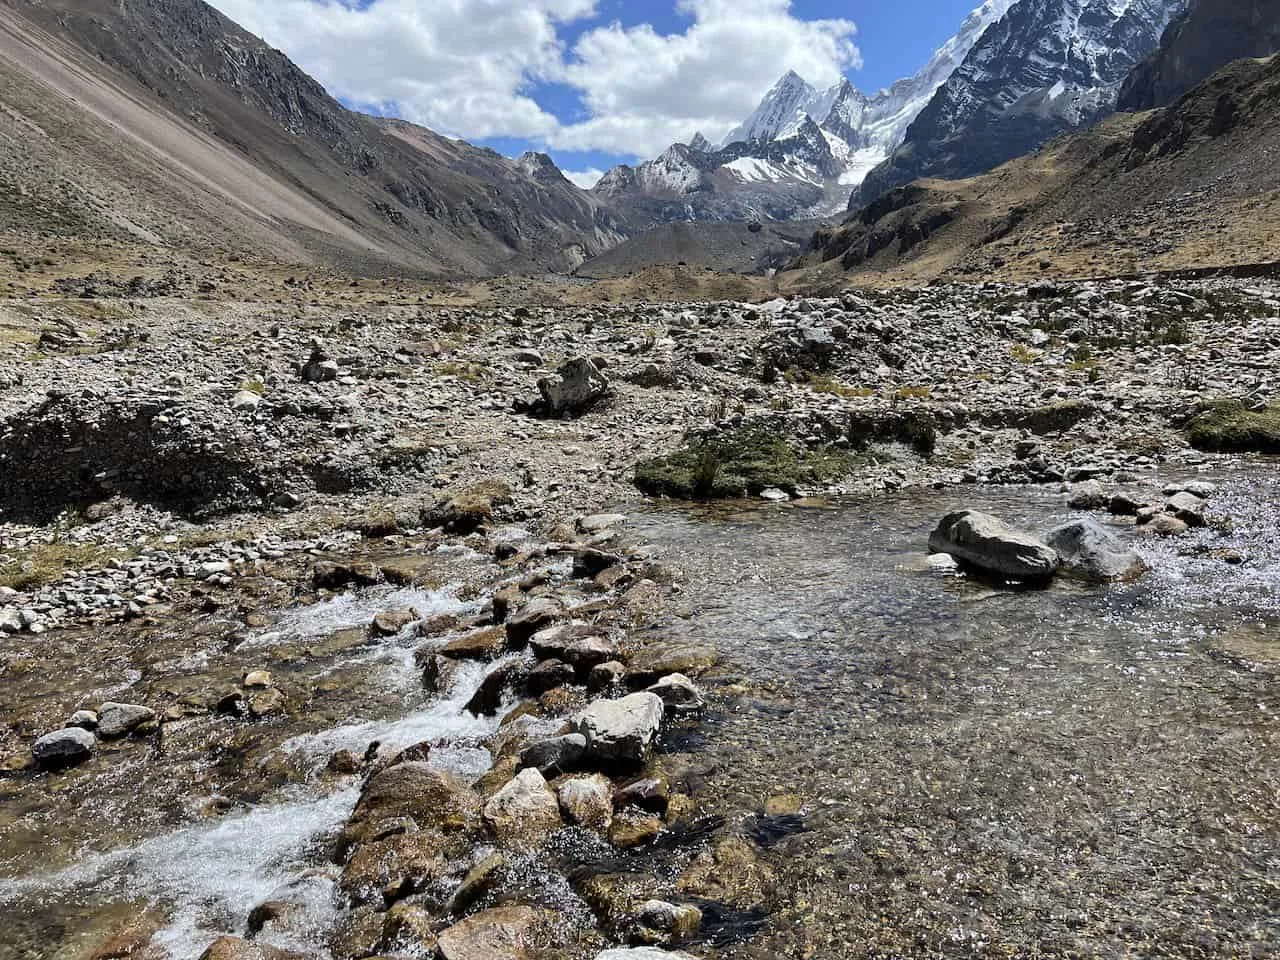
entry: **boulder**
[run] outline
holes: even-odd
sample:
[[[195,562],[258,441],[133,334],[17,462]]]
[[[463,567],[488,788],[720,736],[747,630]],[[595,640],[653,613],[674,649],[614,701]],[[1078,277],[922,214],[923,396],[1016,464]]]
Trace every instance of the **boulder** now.
[[[601,636],[598,628],[581,624],[562,624],[540,630],[530,638],[529,643],[540,660],[557,659],[569,664],[585,674],[598,665],[616,659],[617,650],[613,643]]]
[[[438,937],[438,949],[441,960],[524,960],[527,956],[538,914],[532,907],[514,906],[484,910],[444,930]]]
[[[1059,555],[1063,570],[1070,576],[1091,582],[1129,581],[1138,577],[1147,570],[1145,562],[1116,537],[1092,519],[1080,519],[1059,526],[1046,535],[1045,542]]]
[[[371,627],[373,634],[380,636],[395,636],[407,627],[421,619],[415,611],[408,609],[393,609],[380,612],[373,619]]]
[[[574,825],[602,832],[608,830],[613,818],[612,783],[602,775],[597,774],[587,777],[579,777],[566,780],[559,786],[558,799],[562,812],[567,820]]]
[[[982,572],[1009,580],[1038,583],[1048,582],[1057,571],[1060,561],[1054,550],[1031,534],[1011,528],[995,517],[981,512],[965,510],[945,516],[928,540],[930,553],[946,553]]]
[[[56,769],[71,766],[87,760],[92,754],[96,741],[93,733],[79,726],[73,726],[52,732],[37,739],[32,746],[32,756],[37,765],[45,769]]]
[[[1163,537],[1176,537],[1187,533],[1189,529],[1188,524],[1171,514],[1159,513],[1152,516],[1144,522],[1140,522],[1139,529],[1145,534]]]
[[[501,870],[508,864],[503,854],[495,852],[487,856],[470,869],[450,898],[446,906],[446,913],[459,916],[472,904],[487,892],[495,883]]]
[[[607,764],[642,765],[648,760],[659,732],[665,711],[665,703],[656,695],[646,691],[615,700],[598,700],[573,719],[574,728],[587,739],[588,758]]]
[[[377,774],[369,780],[344,830],[343,838],[347,846],[362,842],[378,834],[384,821],[401,818],[409,819],[421,829],[453,830],[479,824],[480,800],[477,794],[461,780],[454,775],[432,769],[427,763],[418,761],[395,765]]]
[[[678,673],[665,676],[655,684],[649,687],[647,691],[661,697],[669,714],[677,714],[695,713],[705,708],[705,700],[698,687],[687,677]]]
[[[125,736],[143,724],[155,719],[155,711],[145,706],[112,702],[102,703],[98,713],[98,735],[104,738],[117,738]]]
[[[1167,502],[1165,508],[1168,513],[1192,527],[1204,526],[1206,522],[1204,513],[1206,504],[1205,500],[1186,491],[1174,494]]]
[[[507,617],[505,625],[508,641],[512,647],[523,647],[534,635],[565,615],[564,605],[551,597],[538,597],[528,602],[514,613]]]
[[[521,771],[486,804],[483,811],[483,818],[500,842],[527,847],[540,846],[548,833],[562,826],[558,801],[541,773],[536,768],[530,767]]]
[[[1102,508],[1109,502],[1105,492],[1100,482],[1096,480],[1087,480],[1072,485],[1068,503],[1070,508],[1078,510],[1093,510]]]
[[[519,762],[522,767],[530,767],[538,770],[544,775],[554,776],[577,769],[586,753],[587,741],[582,734],[572,733],[536,742],[525,748],[519,753]]]
[[[554,376],[540,379],[537,385],[542,398],[544,412],[549,416],[558,418],[582,415],[609,393],[609,382],[593,361],[583,356],[565,362]]]
[[[689,677],[697,677],[706,672],[717,662],[717,652],[714,647],[703,644],[668,641],[662,641],[648,645],[633,654],[627,664],[627,677],[634,684],[653,684],[666,675],[679,674]]]

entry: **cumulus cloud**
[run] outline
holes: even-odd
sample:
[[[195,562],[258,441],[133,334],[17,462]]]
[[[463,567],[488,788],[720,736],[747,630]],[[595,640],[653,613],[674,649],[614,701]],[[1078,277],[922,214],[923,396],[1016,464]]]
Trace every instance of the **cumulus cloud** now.
[[[851,20],[802,20],[793,15],[790,0],[672,0],[688,21],[684,31],[662,35],[647,24],[626,27],[616,22],[591,25],[569,49],[561,39],[566,26],[587,26],[596,16],[596,0],[377,0],[361,5],[335,0],[212,0],[223,12],[286,53],[333,93],[356,104],[400,116],[446,134],[474,139],[512,137],[563,150],[592,150],[631,156],[651,156],[699,130],[715,140],[744,118],[776,79],[790,68],[816,83],[830,83],[861,62]],[[544,81],[565,84],[579,94],[585,118],[566,123],[538,104],[535,90]]]

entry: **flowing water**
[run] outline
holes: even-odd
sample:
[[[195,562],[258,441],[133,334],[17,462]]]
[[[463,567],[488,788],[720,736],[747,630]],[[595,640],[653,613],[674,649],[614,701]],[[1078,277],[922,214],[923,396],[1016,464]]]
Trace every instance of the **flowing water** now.
[[[1040,592],[999,592],[931,569],[922,550],[937,519],[956,506],[984,508],[1018,525],[1043,530],[1069,515],[1062,496],[1041,490],[929,492],[815,509],[772,507],[737,514],[660,511],[645,518],[641,528],[689,572],[683,615],[664,627],[668,636],[716,643],[741,683],[712,718],[690,782],[710,804],[738,822],[770,801],[802,814],[772,820],[777,835],[763,837],[773,878],[770,924],[753,945],[728,949],[725,955],[761,957],[1280,957],[1280,481],[1273,470],[1256,467],[1228,476],[1213,511],[1233,519],[1230,534],[1206,531],[1177,542],[1139,543],[1154,571],[1135,585],[1100,588],[1067,585]]]
[[[725,876],[725,902],[766,920],[749,938],[693,947],[698,955],[753,958],[938,957],[1280,957],[1280,539],[1275,471],[1255,466],[1225,475],[1215,511],[1233,519],[1231,532],[1203,531],[1179,542],[1141,542],[1153,571],[1137,584],[1100,588],[1065,585],[1034,592],[997,591],[929,567],[922,548],[936,519],[958,505],[986,509],[1039,530],[1068,515],[1061,496],[1045,490],[921,492],[857,502],[710,511],[655,509],[633,518],[633,527],[686,573],[680,609],[654,636],[715,643],[724,661],[709,679],[716,703],[695,733],[673,733],[664,752],[679,783],[763,851],[748,891],[743,877]],[[392,594],[375,590],[292,611],[238,644],[237,653],[276,657],[280,668],[341,689],[339,702],[257,744],[254,762],[223,776],[202,760],[185,789],[149,771],[163,760],[126,753],[66,774],[22,782],[0,818],[0,958],[74,957],[116,922],[144,913],[172,957],[195,957],[217,933],[243,931],[250,908],[274,896],[305,904],[307,919],[277,944],[318,954],[337,911],[329,845],[356,800],[355,782],[325,775],[324,765],[335,750],[435,741],[431,762],[474,777],[491,763],[480,743],[497,725],[461,708],[492,665],[464,668],[442,700],[421,693],[408,636],[330,645],[326,639],[390,606],[416,606],[425,613],[469,609],[447,591]],[[219,667],[217,646],[160,660],[171,673]],[[218,816],[201,806],[215,789],[236,802]]]

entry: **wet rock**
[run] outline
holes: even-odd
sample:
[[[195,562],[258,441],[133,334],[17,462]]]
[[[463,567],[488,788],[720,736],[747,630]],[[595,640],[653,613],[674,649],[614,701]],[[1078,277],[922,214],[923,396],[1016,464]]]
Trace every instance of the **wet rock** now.
[[[284,715],[286,711],[286,699],[284,693],[275,688],[268,688],[253,691],[246,699],[246,704],[249,715],[255,719],[266,719],[272,717]]]
[[[664,641],[647,646],[633,655],[627,665],[627,677],[631,683],[648,685],[656,682],[666,675],[679,674],[689,677],[697,677],[706,672],[716,663],[717,655],[715,648],[707,645]]]
[[[626,674],[627,666],[618,661],[614,660],[592,667],[588,677],[588,688],[593,692],[603,691],[622,679]]]
[[[1092,510],[1099,509],[1106,505],[1108,501],[1106,494],[1101,484],[1096,480],[1087,480],[1071,486],[1068,504],[1071,509],[1082,510]]]
[[[250,689],[266,688],[274,686],[271,675],[268,671],[262,670],[256,670],[246,674],[242,682],[244,687]]]
[[[248,934],[252,937],[259,933],[270,924],[288,920],[290,916],[298,913],[301,908],[299,904],[283,900],[274,900],[266,900],[252,909],[248,915],[246,927]]]
[[[663,701],[653,693],[641,692],[616,700],[598,700],[572,720],[577,731],[586,737],[589,759],[607,764],[640,765],[648,761],[666,710]]]
[[[45,735],[36,740],[32,746],[32,756],[37,765],[44,769],[59,769],[75,765],[88,759],[92,754],[96,741],[92,732],[77,726],[65,728]]]
[[[1175,537],[1185,535],[1189,530],[1189,525],[1182,520],[1170,514],[1159,513],[1150,517],[1145,523],[1140,523],[1139,530],[1145,534],[1162,537]]]
[[[611,514],[597,514],[583,517],[578,520],[576,525],[578,530],[582,533],[590,536],[622,526],[628,521],[627,515],[613,513]]]
[[[562,826],[558,802],[542,774],[532,766],[522,770],[484,806],[483,818],[499,841],[516,846],[535,847],[540,845],[548,833]]]
[[[560,785],[557,795],[561,810],[566,820],[572,824],[600,832],[606,831],[613,821],[612,783],[602,775],[597,774],[592,776],[571,778]]]
[[[507,640],[507,631],[502,627],[489,627],[472,631],[458,637],[438,649],[439,655],[453,659],[493,660],[506,650]]]
[[[341,564],[327,561],[321,561],[314,564],[312,572],[312,582],[317,589],[339,590],[351,586],[362,587],[376,585],[382,581],[381,571],[372,564],[364,563]]]
[[[1217,493],[1217,485],[1211,482],[1206,481],[1194,480],[1186,483],[1183,488],[1184,491],[1194,496],[1204,500],[1209,500]]]
[[[612,805],[617,810],[636,808],[660,816],[665,816],[668,810],[670,799],[669,785],[665,778],[657,777],[650,777],[634,781],[619,788],[612,794]]]
[[[200,960],[305,960],[305,955],[261,944],[250,942],[234,936],[223,936],[214,941],[200,956]]]
[[[507,697],[508,693],[526,681],[529,670],[527,663],[514,661],[499,666],[488,673],[475,693],[465,706],[466,710],[478,716],[493,716],[499,711]]]
[[[91,731],[97,729],[98,723],[98,716],[96,712],[89,710],[79,710],[71,715],[67,722],[67,727],[79,727]]]
[[[155,719],[155,713],[152,709],[142,705],[108,702],[102,704],[98,712],[98,735],[107,739],[119,738],[127,735],[143,724]]]
[[[409,762],[390,767],[369,780],[343,832],[343,841],[349,846],[362,842],[378,833],[383,822],[399,818],[407,818],[423,829],[454,831],[479,825],[480,799],[463,781],[451,774],[434,770],[423,762]]]
[[[438,939],[434,929],[435,917],[422,904],[402,902],[390,906],[383,923],[380,947],[396,953],[408,953],[414,956],[434,956],[438,947]]]
[[[577,674],[571,665],[555,659],[541,661],[530,671],[526,684],[526,688],[531,695],[539,696],[564,685],[573,683]]]
[[[561,366],[554,376],[540,379],[537,384],[542,400],[542,413],[553,418],[577,417],[588,411],[609,393],[609,382],[593,361],[582,356],[570,360]]]
[[[538,918],[537,911],[527,906],[493,908],[482,911],[450,927],[439,934],[438,947],[441,960],[525,960],[532,944],[534,928]]]
[[[435,828],[408,832],[402,832],[363,843],[356,847],[343,869],[341,880],[342,890],[360,902],[376,902],[379,898],[396,899],[418,892],[446,875],[450,858],[458,852],[458,844],[451,844],[443,832]]]
[[[546,628],[565,615],[564,605],[551,597],[539,597],[531,600],[514,613],[508,616],[505,624],[508,641],[511,646],[516,648],[523,647],[537,633]]]
[[[1174,494],[1167,502],[1165,508],[1167,512],[1191,527],[1205,526],[1205,513],[1206,501],[1189,492],[1184,491]]]
[[[586,753],[588,740],[580,734],[573,733],[535,742],[519,752],[519,762],[522,767],[531,767],[537,769],[545,776],[554,776],[578,769]]]
[[[495,852],[484,858],[469,871],[451,896],[446,908],[448,914],[459,915],[466,911],[470,906],[487,892],[495,883],[501,870],[506,866],[507,860],[503,854]]]
[[[449,688],[452,678],[459,666],[459,661],[444,657],[435,652],[434,648],[419,648],[415,653],[415,658],[422,668],[422,681],[424,688],[431,692],[442,693]]]
[[[562,624],[540,630],[530,638],[529,644],[540,659],[557,659],[571,665],[579,671],[585,674],[598,665],[615,659],[617,652],[615,645],[600,634],[598,628],[580,624]]]
[[[676,715],[700,712],[706,705],[705,699],[697,686],[686,676],[676,673],[664,677],[655,684],[649,687],[647,691],[660,697],[665,705],[668,714]]]
[[[607,836],[611,844],[620,849],[632,849],[653,842],[665,828],[665,822],[659,817],[632,812],[615,817],[608,830]]]
[[[677,942],[691,939],[697,935],[701,927],[702,911],[692,906],[678,905],[659,900],[650,900],[641,904],[636,911],[636,919],[642,930],[642,938],[649,939],[644,935],[650,932],[659,934],[664,942]]]
[[[592,548],[576,551],[574,558],[573,573],[574,578],[589,579],[621,563],[623,558],[615,554]]]
[[[415,611],[408,609],[395,609],[381,612],[376,615],[372,622],[372,630],[375,635],[382,636],[395,636],[406,628],[420,619]]]
[[[1072,577],[1096,583],[1134,580],[1147,570],[1145,562],[1114,535],[1091,519],[1079,519],[1057,527],[1046,535],[1044,542],[1059,555],[1063,571]]]
[[[352,751],[348,749],[342,749],[335,752],[330,758],[325,768],[332,773],[349,776],[359,772],[362,764],[360,758]]]
[[[1136,516],[1145,504],[1127,493],[1118,493],[1111,498],[1108,504],[1108,510],[1111,514],[1119,516]]]
[[[967,510],[951,514],[944,518],[928,540],[930,553],[947,553],[985,573],[1016,581],[1043,583],[1051,579],[1059,567],[1059,557],[1049,546],[1030,534],[1011,528],[995,517],[988,514]]]

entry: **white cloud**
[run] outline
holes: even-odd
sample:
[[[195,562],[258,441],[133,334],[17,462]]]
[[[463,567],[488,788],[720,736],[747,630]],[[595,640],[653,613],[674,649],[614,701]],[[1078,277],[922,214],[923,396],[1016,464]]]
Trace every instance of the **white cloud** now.
[[[571,182],[582,189],[589,190],[595,186],[604,175],[604,171],[593,168],[581,171],[562,171],[564,176]]]
[[[699,130],[715,140],[744,118],[778,77],[791,68],[815,83],[830,83],[860,63],[853,22],[841,19],[805,21],[793,16],[790,0],[671,0],[690,21],[683,32],[663,36],[647,25],[627,28],[615,23],[592,27],[567,51],[560,35],[563,27],[595,16],[595,0],[376,0],[361,9],[338,0],[212,0],[225,14],[281,49],[334,94],[353,102],[386,109],[448,135],[474,139],[507,136],[566,150],[596,150],[631,156],[652,156]],[[579,91],[587,116],[566,125],[536,103],[529,91],[546,80],[566,84]]]

